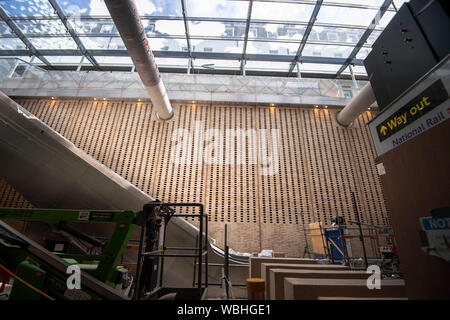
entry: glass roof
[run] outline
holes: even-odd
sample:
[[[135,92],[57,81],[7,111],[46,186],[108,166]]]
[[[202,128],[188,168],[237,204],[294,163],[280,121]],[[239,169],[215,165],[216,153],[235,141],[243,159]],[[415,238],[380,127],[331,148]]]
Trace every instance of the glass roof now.
[[[234,74],[241,74],[295,76],[299,69],[303,76],[317,76],[336,77],[350,75],[350,64],[354,66],[352,71],[359,76],[367,76],[362,62],[370,51],[371,46],[404,2],[401,0],[348,0],[134,0],[160,69],[169,68],[178,72],[196,72],[220,70]],[[0,56],[35,57],[33,63],[50,68],[82,66],[89,69],[110,70],[115,67],[132,67],[132,62],[108,12],[103,0],[0,0]],[[377,16],[382,16],[374,28],[372,22]]]

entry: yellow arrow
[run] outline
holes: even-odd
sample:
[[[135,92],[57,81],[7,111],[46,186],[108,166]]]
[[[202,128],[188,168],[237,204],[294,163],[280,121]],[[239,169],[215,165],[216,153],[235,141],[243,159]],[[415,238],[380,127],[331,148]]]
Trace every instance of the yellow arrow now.
[[[380,130],[380,134],[381,133],[384,135],[386,135],[387,127],[383,125]]]

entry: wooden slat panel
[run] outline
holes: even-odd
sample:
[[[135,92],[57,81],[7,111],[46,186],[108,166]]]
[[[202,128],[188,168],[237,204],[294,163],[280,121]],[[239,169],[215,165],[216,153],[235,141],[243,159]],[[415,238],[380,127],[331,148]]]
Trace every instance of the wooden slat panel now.
[[[389,225],[381,187],[374,162],[375,153],[365,124],[374,117],[373,112],[365,112],[350,128],[341,128],[334,121],[336,110],[324,110],[288,107],[278,107],[273,110],[259,106],[237,106],[218,104],[199,104],[185,103],[173,104],[177,114],[173,120],[161,122],[154,118],[151,103],[134,101],[111,101],[22,99],[18,102],[79,147],[153,197],[164,201],[203,202],[210,217],[210,236],[222,245],[224,223],[230,224],[230,245],[234,250],[253,252],[263,249],[272,249],[298,256],[303,254],[304,238],[302,226],[319,220],[329,225],[336,212],[354,220],[354,214],[349,191],[356,193],[363,221],[383,225]],[[261,158],[261,142],[258,136],[255,146],[246,137],[236,140],[244,146],[245,160],[244,164],[208,164],[203,161],[189,164],[176,164],[171,161],[171,154],[177,144],[171,139],[175,129],[186,129],[192,136],[190,147],[194,144],[194,134],[196,123],[202,125],[201,134],[210,129],[218,129],[222,134],[223,157],[227,151],[226,129],[254,130],[257,135],[260,129],[278,129],[280,134],[279,141],[279,171],[274,175],[262,175]],[[31,206],[21,197],[4,181],[0,180],[0,204],[4,206]],[[259,163],[249,163],[249,153],[256,152]],[[233,150],[233,159],[238,160],[239,150]],[[203,160],[206,144],[203,140],[201,155]],[[266,157],[271,156],[271,150],[266,148]],[[192,223],[197,224],[197,220],[189,219]]]

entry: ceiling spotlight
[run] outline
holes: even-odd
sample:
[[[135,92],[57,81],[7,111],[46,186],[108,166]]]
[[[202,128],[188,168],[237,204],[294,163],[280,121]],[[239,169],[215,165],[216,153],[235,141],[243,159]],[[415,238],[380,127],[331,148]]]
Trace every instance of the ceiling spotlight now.
[[[141,99],[138,99],[138,102],[141,102]]]
[[[51,97],[52,100],[56,99],[54,98],[56,97]]]
[[[326,106],[325,104],[324,108],[328,108],[327,104]]]
[[[103,98],[103,100],[106,100],[106,98]]]
[[[93,98],[93,100],[96,100],[96,98]]]
[[[318,108],[318,105],[315,105],[315,108]]]

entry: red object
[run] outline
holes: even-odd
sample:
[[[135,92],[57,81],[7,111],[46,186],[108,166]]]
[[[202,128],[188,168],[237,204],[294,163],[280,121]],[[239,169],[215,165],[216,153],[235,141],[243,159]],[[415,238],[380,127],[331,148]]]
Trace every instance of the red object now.
[[[6,271],[1,268],[0,269],[0,276],[2,283],[0,287],[0,293],[4,291],[5,285],[9,282],[10,276]]]
[[[377,249],[379,253],[395,253],[397,250],[397,248],[394,235],[391,229],[387,228],[384,228],[379,231],[376,227],[375,229],[377,247]]]

